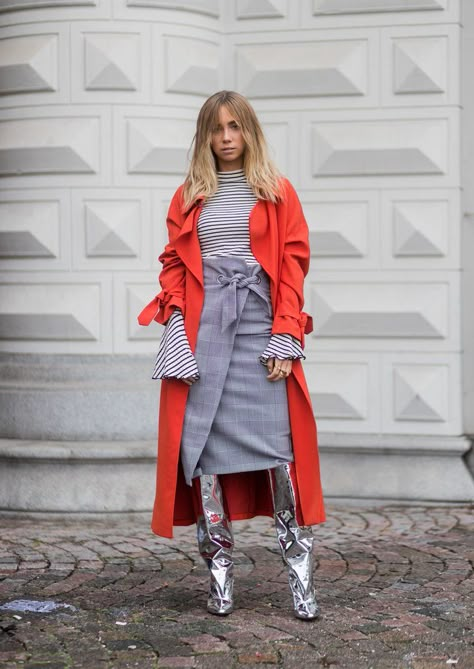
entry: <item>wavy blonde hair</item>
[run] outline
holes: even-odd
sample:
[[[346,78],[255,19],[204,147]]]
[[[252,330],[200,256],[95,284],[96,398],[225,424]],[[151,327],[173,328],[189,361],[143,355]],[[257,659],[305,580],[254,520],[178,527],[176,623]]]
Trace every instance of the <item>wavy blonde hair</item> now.
[[[243,168],[248,184],[258,198],[274,202],[281,201],[281,180],[282,176],[269,156],[266,141],[255,111],[245,97],[238,93],[224,90],[216,93],[207,99],[198,115],[195,134],[191,145],[194,149],[183,190],[184,208],[188,208],[198,196],[208,197],[216,192],[218,184],[216,159],[211,147],[211,143],[213,130],[218,123],[219,110],[224,105],[240,126],[245,144],[243,158]]]

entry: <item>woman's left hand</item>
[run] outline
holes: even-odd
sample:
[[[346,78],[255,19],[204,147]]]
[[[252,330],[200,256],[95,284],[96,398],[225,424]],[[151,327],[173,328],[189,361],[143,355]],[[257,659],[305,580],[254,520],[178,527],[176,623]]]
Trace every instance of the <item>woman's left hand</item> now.
[[[269,358],[267,362],[267,368],[269,372],[267,379],[272,382],[285,379],[291,374],[292,366],[292,360],[280,360],[276,358]]]

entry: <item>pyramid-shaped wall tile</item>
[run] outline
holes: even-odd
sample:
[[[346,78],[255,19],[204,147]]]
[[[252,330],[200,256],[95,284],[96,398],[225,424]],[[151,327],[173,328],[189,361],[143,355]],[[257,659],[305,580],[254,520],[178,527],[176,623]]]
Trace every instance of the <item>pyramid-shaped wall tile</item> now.
[[[47,202],[40,202],[26,200],[22,202],[4,202],[0,204],[0,256],[6,258],[59,257],[59,210],[58,203],[53,201]]]
[[[139,82],[139,39],[137,35],[131,34],[119,34],[106,33],[90,35],[86,34],[84,39],[85,79],[84,85],[87,90],[137,90]]]
[[[446,366],[438,365],[399,365],[394,370],[394,420],[435,421],[443,421],[448,420],[449,399],[447,395],[448,381],[448,372]]]
[[[445,8],[445,0],[346,0],[313,0],[313,14],[332,14],[347,13],[370,12],[382,12],[414,10],[424,10],[435,9],[440,10]]]
[[[239,90],[251,97],[313,96],[336,95],[363,95],[367,88],[367,43],[363,40],[334,40],[306,43],[245,45],[237,47],[238,60],[237,73]]]
[[[58,37],[54,34],[47,34],[43,35],[23,35],[4,39],[0,41],[0,93],[6,94],[11,93],[50,91],[57,90],[58,50]]]
[[[238,19],[272,18],[283,17],[286,15],[287,4],[287,0],[236,0],[236,15]]]
[[[448,207],[447,202],[411,202],[394,202],[393,209],[393,256],[445,256],[448,251]]]
[[[195,124],[190,121],[163,119],[140,119],[129,119],[127,126],[128,163],[127,168],[129,173],[144,173],[183,174],[187,164],[187,155],[194,132]]]
[[[446,90],[447,41],[445,36],[431,37],[398,38],[393,43],[394,57],[394,76],[393,89],[396,94],[419,93],[440,93]]]
[[[374,120],[369,123],[360,121],[314,124],[312,129],[313,175],[317,176],[423,174],[444,174],[447,169],[447,122],[443,119],[389,120]]]
[[[173,36],[172,38],[165,38],[164,43],[166,70],[166,91],[170,92],[206,95],[210,95],[218,89],[219,85],[218,71],[219,67],[219,44],[188,37]]]
[[[0,127],[0,173],[6,175],[38,174],[45,173],[96,173],[99,165],[99,119],[86,116],[80,118],[69,117],[57,118],[44,118],[3,121]]]
[[[350,419],[361,420],[367,416],[367,373],[364,365],[322,363],[315,365],[314,381],[310,384],[310,392],[316,415],[325,419]]]
[[[159,9],[168,9],[196,12],[209,15],[214,17],[218,17],[220,13],[219,8],[219,0],[126,0],[127,6],[144,7]]]
[[[2,2],[2,10],[15,10],[38,9],[38,0],[9,0]],[[44,5],[57,7],[82,6],[96,6],[100,0],[49,0],[40,4]]]
[[[90,202],[85,202],[86,255],[90,257],[137,257],[140,249],[140,203],[136,201],[118,201]]]
[[[319,257],[361,257],[367,254],[368,214],[366,203],[356,202],[322,202],[315,204],[308,204],[304,206],[309,228],[311,251],[312,256]]]
[[[414,337],[433,338],[443,338],[446,334],[447,310],[447,290],[445,284],[387,283],[376,284],[353,282],[349,290],[346,284],[335,283],[321,284],[312,291],[311,311],[317,315],[315,334],[321,337],[345,337],[410,338]]]
[[[94,284],[46,283],[11,283],[0,286],[1,317],[0,338],[17,340],[76,341],[98,340],[100,329],[100,287]]]

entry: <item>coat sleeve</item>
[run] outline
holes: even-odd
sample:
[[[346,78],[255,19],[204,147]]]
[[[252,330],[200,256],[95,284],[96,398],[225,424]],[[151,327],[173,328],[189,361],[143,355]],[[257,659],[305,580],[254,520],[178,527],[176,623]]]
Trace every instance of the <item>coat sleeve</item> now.
[[[162,269],[159,275],[159,282],[162,290],[155,297],[141,312],[138,317],[139,325],[148,325],[153,320],[161,324],[165,325],[176,307],[185,313],[185,266],[175,250],[174,243],[184,221],[181,211],[182,201],[182,186],[180,186],[174,194],[169,207],[166,222],[168,233],[168,242],[158,259],[162,264]]]
[[[280,334],[287,333],[297,338],[304,347],[304,335],[312,331],[312,317],[302,310],[304,303],[304,279],[308,272],[310,259],[309,233],[307,223],[298,197],[295,190],[289,181],[285,179],[286,198],[280,206],[286,209],[282,212],[286,218],[286,226],[283,253],[277,299],[277,307],[273,321],[272,334]]]

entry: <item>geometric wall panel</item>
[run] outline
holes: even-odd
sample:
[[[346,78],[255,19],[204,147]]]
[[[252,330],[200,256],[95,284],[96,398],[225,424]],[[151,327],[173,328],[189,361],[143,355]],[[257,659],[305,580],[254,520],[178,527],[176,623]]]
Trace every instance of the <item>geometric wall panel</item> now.
[[[186,93],[204,95],[210,95],[219,89],[219,77],[218,73],[219,63],[219,45],[205,40],[174,35],[164,37],[163,42],[165,56],[164,60],[166,69],[165,74],[166,83],[165,88],[166,92]]]
[[[352,419],[361,420],[367,416],[367,366],[360,364],[340,364],[322,363],[315,365],[314,374],[315,380],[311,387],[311,396],[316,417],[326,419]]]
[[[439,9],[444,9],[446,5],[446,0],[347,0],[313,0],[313,14],[328,14],[347,13],[399,11]]]
[[[41,91],[50,91],[57,90],[58,48],[58,36],[54,34],[44,34],[40,35],[25,35],[7,38],[0,41],[0,93],[5,94]]]
[[[393,41],[393,53],[393,92],[397,94],[418,93],[437,93],[446,91],[447,67],[447,38],[442,36],[430,37],[398,38]]]
[[[48,202],[29,200],[27,201],[0,202],[0,256],[4,258],[28,258],[45,257],[54,258],[59,256],[59,205],[57,201]]]
[[[0,131],[0,174],[19,176],[23,174],[72,173],[96,173],[99,168],[99,119],[85,116],[80,118],[69,117],[55,118],[42,118],[2,121]]]
[[[192,11],[217,17],[219,16],[219,0],[134,0],[126,0],[127,7],[147,7],[159,9],[167,9],[188,11]]]
[[[147,328],[138,324],[137,317],[145,305],[149,303],[155,294],[161,290],[157,284],[129,284],[127,287],[127,336],[128,340],[159,340],[164,329],[155,322],[152,322]]]
[[[345,337],[354,338],[367,337],[390,338],[442,338],[446,336],[448,294],[446,285],[441,283],[363,283],[355,281],[348,285],[344,283],[319,283],[313,289],[311,311],[315,316],[317,337]]]
[[[368,206],[366,202],[345,202],[324,202],[304,204],[305,217],[308,223],[311,252],[312,257],[361,257],[367,254],[368,238]]]
[[[134,90],[138,89],[140,63],[139,62],[139,35],[133,34],[94,33],[84,35],[84,88],[88,90]]]
[[[448,135],[447,121],[443,119],[430,119],[356,121],[332,122],[323,122],[312,125],[313,176],[371,175],[442,174],[447,172],[447,157]]]
[[[127,173],[141,174],[145,173],[152,174],[177,174],[182,175],[187,165],[187,155],[192,138],[194,134],[195,122],[179,119],[147,118],[128,119],[127,128]]]
[[[53,7],[68,6],[94,6],[97,4],[97,0],[4,0],[1,4],[1,11],[7,11],[25,9],[35,9],[43,7],[48,7],[55,6]]]
[[[418,365],[397,365],[393,371],[394,393],[394,419],[400,421],[448,421],[448,411],[449,404],[448,389],[448,365]]]
[[[141,219],[139,201],[93,201],[85,202],[85,223],[86,255],[90,257],[103,257],[116,256],[135,257],[139,255],[140,241],[140,228],[138,224]]]
[[[445,256],[448,252],[448,240],[449,210],[448,201],[393,201],[393,256],[399,257],[418,256]]]
[[[238,46],[238,90],[244,94],[256,98],[294,96],[360,95],[365,94],[367,89],[367,41],[353,39],[295,43],[278,43]]]
[[[289,162],[289,137],[290,131],[288,122],[279,123],[277,122],[262,123],[270,155],[272,159],[285,174],[288,174],[291,170]]]
[[[236,0],[236,15],[238,19],[272,18],[281,17],[285,17],[287,6],[287,0]]]
[[[54,340],[81,341],[99,339],[100,287],[96,284],[34,284],[19,283],[0,285],[0,339],[19,340]]]

